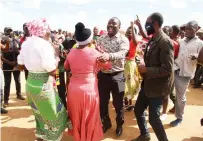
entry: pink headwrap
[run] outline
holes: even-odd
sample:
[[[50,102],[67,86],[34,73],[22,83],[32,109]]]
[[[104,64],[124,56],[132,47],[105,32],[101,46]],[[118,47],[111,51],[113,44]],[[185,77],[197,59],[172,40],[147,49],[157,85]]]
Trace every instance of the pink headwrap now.
[[[46,19],[42,19],[40,20],[34,20],[30,22],[27,23],[28,29],[30,34],[36,36],[42,37],[48,32],[46,31],[50,31],[50,28],[47,22],[46,23]]]

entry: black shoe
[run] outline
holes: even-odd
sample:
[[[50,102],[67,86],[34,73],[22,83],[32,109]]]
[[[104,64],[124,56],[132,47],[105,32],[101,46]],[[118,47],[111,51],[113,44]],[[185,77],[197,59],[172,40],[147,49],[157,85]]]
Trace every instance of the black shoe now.
[[[200,122],[201,124],[202,127],[203,125],[203,117]]]
[[[22,95],[18,95],[17,98],[17,99],[21,100],[25,100],[25,99]]]
[[[134,106],[132,105],[130,105],[124,110],[128,111],[132,111],[134,108]]]
[[[112,127],[111,120],[108,118],[106,118],[102,120],[103,128],[103,133],[107,133],[105,132]]]
[[[122,126],[117,126],[116,130],[116,134],[117,136],[121,136],[123,131],[123,130]]]
[[[1,109],[1,114],[7,114],[8,112],[6,109],[2,108]]]
[[[107,123],[109,124],[103,125],[103,133],[107,133],[105,132],[112,127],[112,124],[111,123]]]
[[[141,135],[137,138],[130,141],[150,141],[151,140],[150,135]]]

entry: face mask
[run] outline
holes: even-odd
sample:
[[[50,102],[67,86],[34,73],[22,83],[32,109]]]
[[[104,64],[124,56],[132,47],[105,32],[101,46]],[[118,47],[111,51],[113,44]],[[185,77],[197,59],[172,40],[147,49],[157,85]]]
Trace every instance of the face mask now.
[[[146,30],[148,35],[154,34],[155,32],[155,30],[153,26],[153,23],[147,23],[145,24],[145,28]]]

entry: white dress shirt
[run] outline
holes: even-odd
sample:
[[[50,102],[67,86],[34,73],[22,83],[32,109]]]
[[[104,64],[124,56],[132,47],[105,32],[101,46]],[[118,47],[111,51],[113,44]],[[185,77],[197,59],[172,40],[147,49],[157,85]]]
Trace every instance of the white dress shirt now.
[[[188,42],[187,42],[186,38],[180,40],[180,46],[178,58],[175,61],[174,66],[174,70],[180,70],[179,73],[180,76],[188,77],[193,78],[196,70],[196,67],[198,62],[195,58],[195,60],[191,60],[191,56],[199,57],[198,56],[199,54],[201,49],[203,46],[203,41],[202,41],[197,37],[195,37]]]
[[[23,43],[21,47],[22,47],[19,55],[18,56],[18,64],[23,65],[27,68],[28,71],[33,72],[50,72],[56,69],[57,67],[57,63],[56,58],[54,54],[54,50],[50,43],[47,41],[39,37],[33,36],[31,37],[30,37],[24,42]]]

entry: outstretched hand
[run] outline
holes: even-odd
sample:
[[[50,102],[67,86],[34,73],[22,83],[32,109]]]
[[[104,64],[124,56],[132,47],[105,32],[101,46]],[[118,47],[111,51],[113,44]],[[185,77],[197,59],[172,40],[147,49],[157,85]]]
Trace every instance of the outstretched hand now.
[[[110,60],[110,55],[109,54],[104,52],[105,53],[100,54],[102,55],[98,57],[97,60],[97,61],[101,62],[105,62]]]

